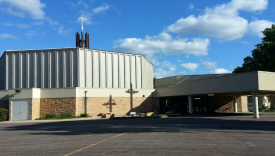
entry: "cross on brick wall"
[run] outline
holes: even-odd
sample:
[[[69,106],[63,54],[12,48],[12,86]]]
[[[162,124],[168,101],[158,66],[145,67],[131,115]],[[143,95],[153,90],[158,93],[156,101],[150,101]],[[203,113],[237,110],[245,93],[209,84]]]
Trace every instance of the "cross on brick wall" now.
[[[115,102],[112,98],[112,95],[110,95],[109,100],[107,103],[103,104],[104,105],[107,107],[109,107],[109,111],[112,112],[112,106],[117,104]]]
[[[132,83],[130,83],[130,89],[126,91],[126,93],[130,93],[130,113],[132,111],[133,107],[133,94],[140,92],[138,91],[134,91],[132,88]]]

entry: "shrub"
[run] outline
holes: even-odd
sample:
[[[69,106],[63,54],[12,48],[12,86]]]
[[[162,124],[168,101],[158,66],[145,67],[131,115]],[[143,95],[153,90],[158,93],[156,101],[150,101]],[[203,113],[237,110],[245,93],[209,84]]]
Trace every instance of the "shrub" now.
[[[259,109],[260,112],[265,112],[269,111],[269,110],[268,106],[262,105]]]
[[[72,118],[73,116],[69,113],[61,113],[61,118]]]
[[[89,114],[85,113],[84,114],[80,114],[80,117],[89,117]]]
[[[8,115],[8,110],[4,108],[0,108],[0,121],[5,121],[7,119]]]
[[[56,115],[52,113],[53,114],[46,114],[46,115],[45,119],[49,119],[56,118]]]

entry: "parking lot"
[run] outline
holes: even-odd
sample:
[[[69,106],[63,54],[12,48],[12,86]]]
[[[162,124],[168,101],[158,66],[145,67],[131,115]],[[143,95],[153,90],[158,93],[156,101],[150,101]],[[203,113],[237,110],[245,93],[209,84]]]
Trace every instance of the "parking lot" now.
[[[55,121],[38,121],[16,122],[8,122],[0,123],[0,155],[232,155],[275,155],[275,113],[260,113],[260,119],[253,119],[251,114],[233,114],[211,115],[198,115],[168,118],[154,119],[122,119],[118,120],[98,119],[83,119]]]

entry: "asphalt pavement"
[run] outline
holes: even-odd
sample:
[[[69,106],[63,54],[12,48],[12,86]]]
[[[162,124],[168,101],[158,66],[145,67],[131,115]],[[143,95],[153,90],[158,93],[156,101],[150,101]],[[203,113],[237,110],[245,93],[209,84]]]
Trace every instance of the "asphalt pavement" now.
[[[68,120],[61,120],[6,122],[0,123],[0,155],[61,155],[220,155],[275,155],[275,113],[260,113],[260,119],[253,119],[251,113],[240,113],[238,114],[196,114],[192,116],[175,117],[171,118],[143,119],[128,119],[112,120],[96,118],[92,118]]]

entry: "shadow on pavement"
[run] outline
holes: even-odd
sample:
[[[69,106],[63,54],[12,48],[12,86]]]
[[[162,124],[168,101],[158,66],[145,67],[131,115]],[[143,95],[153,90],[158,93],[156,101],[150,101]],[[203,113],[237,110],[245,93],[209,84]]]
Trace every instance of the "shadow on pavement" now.
[[[270,121],[261,120],[253,119],[251,114],[241,114],[244,116],[249,116],[245,118],[230,116],[230,114],[212,114],[208,115],[196,114],[198,115],[181,117],[167,118],[145,119],[131,119],[109,120],[88,120],[66,121],[39,123],[9,125],[7,123],[7,127],[3,127],[2,130],[11,131],[25,131],[30,134],[37,135],[71,135],[96,134],[119,133],[129,132],[142,133],[162,132],[171,133],[177,133],[182,130],[189,133],[200,131],[228,130],[233,130],[232,133],[236,130],[237,131],[244,131],[244,133],[252,133],[249,131],[263,131],[274,132],[275,128],[275,119]]]

